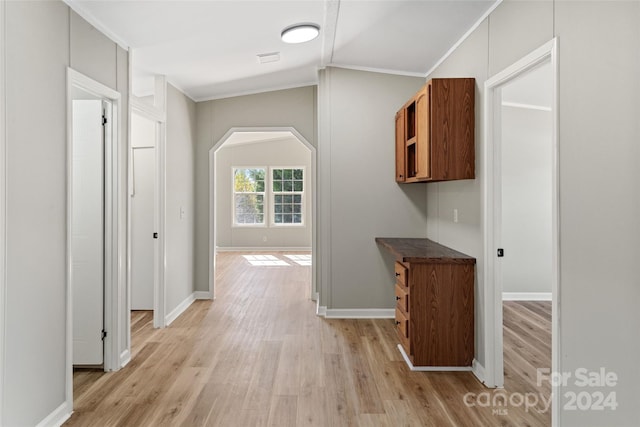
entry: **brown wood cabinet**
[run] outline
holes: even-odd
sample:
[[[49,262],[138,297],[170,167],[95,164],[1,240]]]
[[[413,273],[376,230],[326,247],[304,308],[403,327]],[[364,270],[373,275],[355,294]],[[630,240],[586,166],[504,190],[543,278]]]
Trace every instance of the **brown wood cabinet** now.
[[[427,239],[376,238],[376,242],[395,255],[395,298],[396,302],[395,313],[396,328],[400,343],[413,366],[438,367],[470,367],[474,356],[474,273],[475,259]]]
[[[401,183],[432,182],[475,178],[475,114],[474,110],[475,100],[475,78],[443,78],[429,80],[397,113],[395,118],[396,134],[396,181]]]

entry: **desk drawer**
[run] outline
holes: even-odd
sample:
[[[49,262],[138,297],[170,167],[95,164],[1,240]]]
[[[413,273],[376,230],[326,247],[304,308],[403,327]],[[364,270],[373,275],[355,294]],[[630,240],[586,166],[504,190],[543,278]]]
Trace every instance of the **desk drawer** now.
[[[395,272],[396,282],[400,285],[406,287],[408,286],[407,275],[408,277],[408,271],[406,267],[402,264],[400,262],[396,262],[395,265]]]
[[[408,317],[400,310],[396,308],[395,312],[395,316],[396,330],[398,334],[401,343],[409,356],[411,353],[410,343],[409,336],[409,324]]]
[[[409,313],[409,296],[407,292],[407,288],[404,287],[396,283],[395,288],[395,293],[396,307],[403,311],[405,313]]]

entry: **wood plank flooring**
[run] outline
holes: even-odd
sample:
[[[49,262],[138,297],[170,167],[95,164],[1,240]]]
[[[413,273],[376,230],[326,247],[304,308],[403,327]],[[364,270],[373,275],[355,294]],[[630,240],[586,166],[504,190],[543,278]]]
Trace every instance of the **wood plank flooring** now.
[[[132,317],[132,362],[119,372],[107,373],[80,370],[74,374],[74,414],[65,426],[433,426],[550,426],[550,414],[512,404],[506,407],[484,406],[483,399],[497,394],[541,393],[548,398],[549,388],[536,387],[536,367],[550,367],[550,307],[548,303],[504,303],[505,390],[488,390],[469,372],[445,373],[410,372],[400,357],[392,319],[360,320],[325,319],[315,316],[315,303],[309,300],[310,267],[298,265],[279,253],[272,254],[288,266],[251,266],[241,253],[218,253],[216,301],[197,301],[167,329],[153,329],[151,312],[133,312]]]

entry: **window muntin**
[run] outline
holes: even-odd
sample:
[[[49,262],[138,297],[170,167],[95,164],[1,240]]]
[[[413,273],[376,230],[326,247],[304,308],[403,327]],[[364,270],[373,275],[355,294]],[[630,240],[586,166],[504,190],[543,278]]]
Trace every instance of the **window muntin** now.
[[[234,225],[239,226],[261,226],[265,225],[266,168],[233,168],[234,210]]]
[[[303,225],[304,221],[303,215],[304,185],[304,168],[271,168],[271,175],[272,202],[273,210],[272,225],[280,226]]]

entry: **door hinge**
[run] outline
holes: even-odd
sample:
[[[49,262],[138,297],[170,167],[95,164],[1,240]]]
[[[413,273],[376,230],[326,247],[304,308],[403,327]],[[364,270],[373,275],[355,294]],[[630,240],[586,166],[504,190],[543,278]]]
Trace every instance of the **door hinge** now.
[[[102,115],[102,124],[103,126],[107,124],[108,121],[107,120],[106,115]]]
[[[101,333],[101,339],[104,340],[105,340],[105,339],[107,336],[107,332],[104,330],[102,330]]]
[[[498,248],[497,251],[497,257],[504,257],[504,249],[500,248]]]

